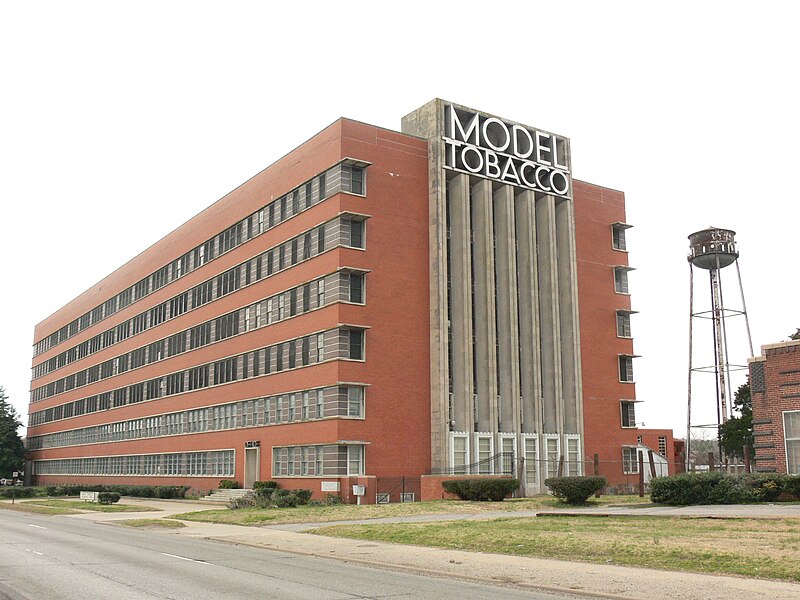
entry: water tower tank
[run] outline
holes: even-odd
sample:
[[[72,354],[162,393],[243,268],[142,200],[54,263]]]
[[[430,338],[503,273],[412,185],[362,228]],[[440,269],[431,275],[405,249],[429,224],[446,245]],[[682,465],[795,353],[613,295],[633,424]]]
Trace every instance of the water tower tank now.
[[[709,227],[709,228],[696,232],[688,236],[690,243],[690,252],[688,259],[695,266],[708,270],[726,267],[736,261],[739,256],[734,238],[735,231],[721,228]]]

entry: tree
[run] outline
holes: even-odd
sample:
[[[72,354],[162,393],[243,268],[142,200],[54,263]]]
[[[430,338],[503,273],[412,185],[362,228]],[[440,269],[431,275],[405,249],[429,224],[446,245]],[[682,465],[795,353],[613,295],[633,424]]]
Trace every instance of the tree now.
[[[25,451],[23,443],[18,433],[18,429],[22,424],[18,414],[10,403],[3,387],[0,386],[0,477],[10,477],[14,471],[20,471],[24,469]]]
[[[753,445],[752,404],[749,382],[740,386],[734,394],[733,407],[741,416],[731,418],[720,426],[720,437],[723,451],[726,455],[741,458],[745,457],[743,448],[746,444],[752,449]]]

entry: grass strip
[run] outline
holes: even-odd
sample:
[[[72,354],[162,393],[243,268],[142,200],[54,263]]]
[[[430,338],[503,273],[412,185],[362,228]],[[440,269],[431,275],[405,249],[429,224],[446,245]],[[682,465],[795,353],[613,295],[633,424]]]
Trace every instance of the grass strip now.
[[[117,524],[137,528],[149,528],[153,529],[166,528],[182,528],[187,526],[180,521],[169,519],[127,519],[129,520],[114,521],[114,524]]]
[[[183,520],[255,526],[266,524],[311,523],[433,514],[478,514],[487,512],[536,510],[568,507],[566,504],[549,496],[541,496],[532,498],[509,499],[502,502],[471,502],[455,500],[441,500],[407,503],[396,503],[381,505],[347,505],[301,506],[293,508],[271,508],[215,509],[185,513],[172,516]],[[652,506],[647,499],[643,500],[635,496],[607,496],[580,507],[570,507],[578,510],[589,507],[605,506],[622,503],[631,505],[644,502],[648,506]]]
[[[81,512],[76,510],[65,508],[46,506],[41,506],[28,502],[18,502],[14,504],[2,502],[0,502],[0,508],[8,510],[46,515],[61,515],[78,514]]]
[[[37,500],[25,502],[24,504],[56,508],[71,509],[81,511],[89,511],[110,513],[123,512],[146,512],[159,511],[161,510],[153,507],[144,506],[117,504],[105,505],[97,503],[77,500],[48,499],[50,500]]]
[[[523,556],[614,564],[671,570],[800,581],[800,518],[764,520],[752,519],[711,520],[635,516],[598,519],[589,517],[551,517],[496,519],[486,521],[388,524],[374,525],[345,525],[316,529],[313,533],[331,536]]]

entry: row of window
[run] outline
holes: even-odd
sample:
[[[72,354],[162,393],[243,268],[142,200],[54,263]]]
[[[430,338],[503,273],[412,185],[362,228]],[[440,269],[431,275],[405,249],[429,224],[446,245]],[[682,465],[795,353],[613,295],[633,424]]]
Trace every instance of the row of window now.
[[[96,365],[69,375],[33,390],[32,395],[47,398],[171,357],[300,314],[322,307],[327,302],[343,301],[362,303],[364,298],[364,274],[356,272],[340,272],[307,283],[255,303],[249,306],[205,322]],[[326,296],[326,285],[330,290]]]
[[[34,379],[95,353],[203,305],[261,280],[298,263],[318,255],[327,250],[341,245],[363,249],[365,240],[364,235],[365,225],[362,221],[342,216],[273,248],[150,309],[34,367],[33,372]],[[31,391],[31,401],[36,402],[55,394],[55,382]]]
[[[495,450],[493,435],[486,433],[476,433],[471,436],[465,433],[451,433],[451,463],[454,474],[513,474],[513,459],[517,454],[516,441],[514,436],[499,436],[500,449]],[[539,469],[546,471],[546,477],[556,477],[558,473],[558,466],[561,459],[561,441],[558,435],[544,435],[545,450],[544,459],[540,458],[537,436],[533,435],[522,437],[522,446],[519,450],[524,459],[526,483],[532,485],[539,482]],[[582,472],[580,442],[579,436],[567,436],[564,457],[564,476],[578,476]],[[470,443],[474,444],[476,463],[469,464]],[[540,461],[544,463],[540,468]]]
[[[307,446],[273,447],[272,477],[308,476],[365,475],[364,454],[364,445],[326,446]]]
[[[104,476],[172,476],[217,477],[233,477],[235,473],[235,450],[230,450],[212,451],[95,457],[34,461],[34,471],[36,475],[81,475]]]
[[[638,456],[639,448],[636,446],[622,446],[622,456],[623,474],[639,474]],[[658,441],[659,448],[658,452],[661,456],[666,458],[667,448],[667,436],[659,436]],[[641,436],[638,441],[641,445]],[[648,460],[645,455],[644,461]]]
[[[340,164],[312,179],[222,232],[103,303],[34,345],[34,357],[117,312],[234,248],[330,196],[340,192],[347,192],[363,195],[365,187],[365,174],[363,166]]]
[[[156,378],[31,413],[28,426],[35,426],[54,421],[190,391],[305,366],[335,359],[363,360],[365,355],[364,342],[364,329],[338,328],[302,337]]]
[[[363,418],[365,411],[365,389],[361,386],[348,385],[329,387],[284,394],[141,418],[29,437],[26,441],[27,449],[34,450],[186,434],[298,422],[333,417]]]

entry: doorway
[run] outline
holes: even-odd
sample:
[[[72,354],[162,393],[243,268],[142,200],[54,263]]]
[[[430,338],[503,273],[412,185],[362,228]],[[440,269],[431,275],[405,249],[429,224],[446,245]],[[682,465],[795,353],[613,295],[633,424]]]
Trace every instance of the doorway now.
[[[254,447],[252,448],[245,448],[245,474],[243,487],[246,489],[252,489],[254,482],[259,480],[260,470],[260,447]]]

